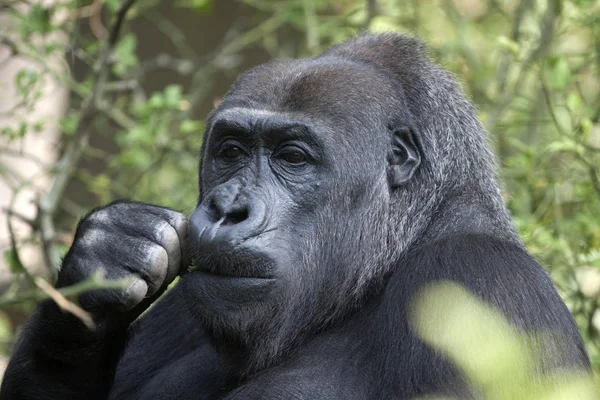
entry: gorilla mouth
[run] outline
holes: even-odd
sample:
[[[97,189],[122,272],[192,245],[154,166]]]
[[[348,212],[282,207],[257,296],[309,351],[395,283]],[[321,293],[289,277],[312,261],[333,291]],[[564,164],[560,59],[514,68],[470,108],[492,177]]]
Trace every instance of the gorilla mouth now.
[[[195,276],[206,281],[215,283],[222,282],[235,282],[240,285],[250,285],[254,284],[258,285],[262,283],[266,284],[271,282],[275,282],[274,278],[265,277],[249,276],[242,276],[226,275],[217,273],[213,273],[205,270],[198,269],[191,274]]]
[[[241,274],[224,272],[219,270],[215,270],[203,267],[198,267],[193,265],[188,268],[187,273],[193,273],[198,274],[207,275],[218,278],[237,279],[256,279],[271,280],[274,278],[271,276],[258,276]]]
[[[208,275],[218,278],[236,279],[262,279],[266,280],[273,279],[274,261],[265,254],[245,249],[238,249],[234,251],[227,251],[197,252],[192,258],[192,263],[186,272]]]

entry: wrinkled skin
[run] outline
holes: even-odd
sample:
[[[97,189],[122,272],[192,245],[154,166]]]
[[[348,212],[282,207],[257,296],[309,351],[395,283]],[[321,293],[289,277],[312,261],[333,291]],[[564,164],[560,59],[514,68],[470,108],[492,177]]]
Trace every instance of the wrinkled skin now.
[[[457,368],[414,336],[409,324],[411,299],[430,282],[455,280],[506,315],[516,327],[531,332],[551,330],[560,341],[560,350],[549,349],[538,370],[557,373],[590,367],[576,325],[544,270],[526,251],[515,232],[496,183],[495,168],[482,127],[454,80],[427,60],[423,46],[414,39],[392,34],[360,37],[312,59],[274,62],[254,69],[241,76],[222,103],[209,116],[200,159],[199,201],[188,221],[178,212],[143,203],[119,202],[96,210],[83,219],[59,275],[59,287],[82,281],[99,267],[110,278],[129,278],[127,289],[96,291],[81,297],[81,305],[93,314],[99,328],[91,333],[75,317],[61,313],[52,302],[41,303],[19,341],[3,382],[0,399],[381,399],[439,395],[474,398],[474,393]],[[178,273],[181,281],[148,310]]]

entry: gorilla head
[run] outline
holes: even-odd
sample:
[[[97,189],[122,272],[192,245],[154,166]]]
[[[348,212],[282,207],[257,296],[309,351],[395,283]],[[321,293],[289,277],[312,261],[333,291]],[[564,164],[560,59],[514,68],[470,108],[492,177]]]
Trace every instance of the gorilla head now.
[[[311,59],[273,62],[254,69],[241,76],[220,105],[209,117],[201,155],[199,204],[190,221],[190,248],[197,269],[181,279],[189,306],[216,338],[238,344],[248,351],[250,363],[256,367],[272,361],[309,335],[330,325],[354,311],[381,288],[390,269],[397,268],[411,247],[470,224],[470,229],[512,238],[514,233],[495,182],[493,160],[486,146],[484,131],[458,87],[447,74],[429,62],[419,41],[393,34],[359,37]]]

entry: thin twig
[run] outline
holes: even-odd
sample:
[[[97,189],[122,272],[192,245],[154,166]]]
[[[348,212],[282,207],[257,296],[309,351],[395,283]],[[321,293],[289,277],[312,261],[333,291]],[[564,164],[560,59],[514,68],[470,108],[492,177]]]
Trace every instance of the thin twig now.
[[[318,26],[314,2],[311,0],[303,0],[303,5],[305,21],[306,33],[306,37],[307,47],[309,51],[314,52],[318,49],[320,43],[319,42]]]
[[[22,214],[19,213],[6,207],[3,207],[2,210],[6,213],[8,217],[14,217],[20,220],[31,227],[33,229],[37,228],[36,227],[36,222]]]
[[[71,300],[91,290],[114,289],[125,289],[132,282],[128,279],[110,280],[103,277],[101,273],[95,273],[90,277],[83,281],[73,285],[58,289],[54,288],[49,282],[38,276],[33,280],[34,284],[33,289],[25,292],[21,292],[0,296],[0,309],[17,304],[21,304],[27,301],[32,301],[39,302],[44,300],[51,299],[63,310],[72,314],[79,319],[90,329],[94,329],[95,325],[89,312],[85,311]]]
[[[188,39],[183,31],[174,23],[168,19],[165,18],[157,12],[150,9],[144,16],[147,20],[153,23],[171,42],[175,47],[180,56],[185,59],[192,60],[198,59],[198,54],[194,48],[190,46]]]
[[[108,34],[107,30],[102,22],[102,13],[101,13],[104,1],[102,0],[94,0],[92,4],[90,5],[88,10],[89,24],[91,30],[94,34],[99,40],[104,40]]]
[[[96,326],[90,313],[84,310],[69,300],[45,280],[40,277],[35,277],[35,285],[41,290],[58,305],[61,310],[72,314],[84,323],[89,330],[94,330]]]
[[[15,268],[18,273],[23,274],[27,283],[31,286],[35,286],[34,278],[22,262],[19,251],[16,236],[13,225],[11,215],[13,213],[17,197],[23,189],[30,186],[34,180],[38,178],[37,173],[33,176],[23,182],[13,191],[12,196],[7,208],[7,215],[6,222],[10,240],[12,261],[12,267]]]
[[[364,25],[365,28],[368,28],[371,22],[375,17],[377,14],[377,1],[375,0],[367,0],[366,2],[367,14]]]
[[[500,121],[504,112],[514,100],[518,91],[522,90],[528,72],[533,64],[545,54],[553,38],[555,29],[555,23],[558,16],[557,8],[555,4],[556,0],[552,0],[542,18],[540,29],[541,35],[538,45],[521,64],[519,72],[512,90],[507,90],[506,86],[508,79],[508,71],[510,67],[510,58],[504,58],[498,70],[498,92],[500,96],[496,107],[491,111],[488,125],[489,131],[495,131],[499,121]],[[525,11],[529,9],[532,5],[531,0],[524,0],[520,4],[515,13],[512,35],[512,41],[517,42],[520,37],[520,26],[523,20]],[[507,148],[505,135],[496,133],[499,141],[498,146],[498,150],[502,159],[506,156]]]
[[[0,148],[0,154],[2,154],[9,157],[13,157],[23,159],[34,163],[38,166],[42,168],[47,169],[51,166],[38,158],[40,157],[32,154],[26,153],[21,150],[15,150],[8,148]]]
[[[548,111],[555,127],[561,136],[574,140],[563,128],[560,124],[554,110],[549,90],[543,78],[540,79],[542,90]],[[575,157],[583,163],[587,167],[592,187],[597,194],[600,195],[600,176],[594,164],[586,159],[583,155],[577,152],[574,152]]]
[[[540,83],[542,90],[543,96],[545,100],[547,108],[553,123],[555,127],[561,136],[569,136],[566,131],[562,128],[554,111],[551,97],[550,92],[544,79],[542,74],[540,72]]]
[[[202,60],[200,65],[196,66],[196,71],[193,76],[191,86],[194,90],[189,99],[190,107],[181,113],[180,120],[187,118],[192,111],[197,109],[200,102],[211,87],[212,83],[212,79],[206,78],[218,71],[218,65],[222,64],[222,60],[238,53],[252,44],[278,29],[286,20],[282,15],[276,14],[256,27],[248,30],[242,34],[236,35],[236,29],[233,28],[225,35],[226,37],[221,46]],[[231,36],[232,40],[228,40]]]

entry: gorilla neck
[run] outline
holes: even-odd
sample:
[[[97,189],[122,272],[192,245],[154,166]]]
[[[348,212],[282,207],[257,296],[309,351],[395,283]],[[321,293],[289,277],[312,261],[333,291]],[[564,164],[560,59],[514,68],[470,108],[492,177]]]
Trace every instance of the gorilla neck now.
[[[241,335],[209,335],[212,344],[220,355],[223,363],[222,365],[226,374],[235,387],[256,373],[278,364],[282,360],[296,353],[310,333],[293,331],[277,324],[286,325],[274,317],[274,323],[264,326],[260,332],[245,332]]]

